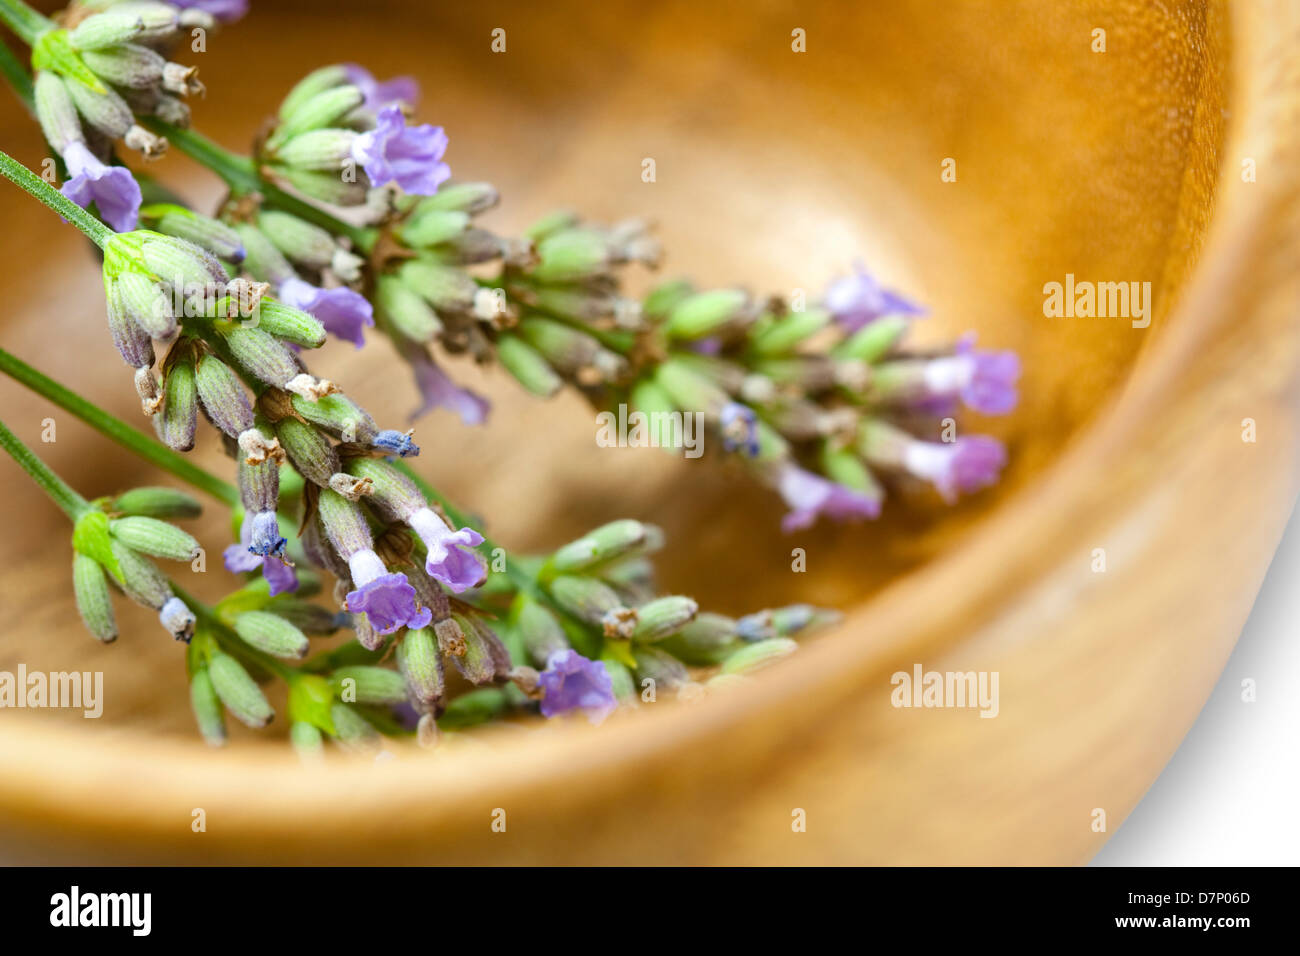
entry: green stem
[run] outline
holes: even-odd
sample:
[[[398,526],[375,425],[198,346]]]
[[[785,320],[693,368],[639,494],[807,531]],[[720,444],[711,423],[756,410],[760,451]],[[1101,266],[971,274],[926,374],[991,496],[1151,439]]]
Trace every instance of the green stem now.
[[[0,420],[0,447],[12,457],[49,496],[74,523],[89,507],[88,503],[56,474]]]
[[[40,35],[56,26],[53,22],[20,0],[0,0],[0,18],[26,45],[31,46]]]
[[[0,347],[0,371],[21,384],[77,417],[107,437],[145,460],[229,506],[234,507],[239,504],[239,494],[234,486],[196,466],[160,442],[133,428],[32,367]]]
[[[0,151],[0,173],[29,194],[75,225],[102,249],[110,235],[114,235],[112,230],[89,214],[5,152]]]
[[[33,90],[31,78],[23,64],[9,48],[7,44],[0,42],[0,73],[10,84],[19,98],[30,112],[33,108]]]
[[[352,225],[286,191],[262,175],[253,159],[228,150],[194,130],[178,128],[155,119],[144,119],[144,123],[154,131],[166,137],[172,145],[221,177],[235,194],[258,193],[271,205],[321,227],[335,234],[347,236],[358,250],[369,253],[378,237],[377,230]]]

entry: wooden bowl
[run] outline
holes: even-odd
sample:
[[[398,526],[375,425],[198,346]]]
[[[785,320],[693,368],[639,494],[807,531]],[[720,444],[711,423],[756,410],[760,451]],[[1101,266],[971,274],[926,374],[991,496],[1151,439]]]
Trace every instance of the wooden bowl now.
[[[1143,795],[1199,711],[1240,630],[1296,494],[1300,314],[1300,10],[1279,2],[1108,2],[825,5],[809,12],[740,4],[477,4],[465,11],[410,4],[264,4],[197,57],[211,92],[196,121],[229,145],[243,145],[294,78],[321,62],[367,59],[379,72],[414,72],[426,89],[422,115],[449,128],[456,173],[495,180],[506,199],[493,224],[512,230],[559,202],[604,219],[637,213],[658,219],[673,270],[773,291],[815,290],[857,257],[935,309],[917,333],[934,340],[974,328],[985,344],[1018,349],[1026,364],[1022,405],[1011,417],[976,424],[1007,439],[1013,460],[1002,485],[953,509],[901,495],[877,524],[780,536],[776,501],[723,467],[595,446],[592,414],[574,397],[538,404],[492,374],[480,384],[497,402],[493,423],[473,432],[441,416],[421,424],[422,470],[517,548],[553,546],[594,522],[629,514],[665,525],[664,583],[728,612],[802,598],[845,609],[843,624],[742,688],[689,704],[655,703],[594,728],[570,725],[479,734],[480,743],[380,762],[303,768],[276,734],[242,735],[224,752],[207,752],[190,729],[180,655],[146,614],[123,610],[124,638],[104,649],[80,633],[68,589],[67,527],[9,463],[1,462],[5,635],[0,669],[103,670],[107,705],[99,721],[57,711],[0,711],[0,841],[12,859],[123,861],[1073,863],[1088,860]],[[92,260],[51,215],[7,191],[5,346],[135,420],[129,379],[109,347]],[[50,415],[59,440],[40,449],[88,496],[147,481],[151,473],[65,415],[1,382],[9,424],[33,442]],[[998,672],[1000,713],[892,708],[890,674],[925,669]],[[1151,282],[1153,320],[1045,317],[1044,284],[1078,280]],[[397,420],[414,400],[382,343],[356,353],[335,344],[319,364],[383,417]],[[42,149],[26,118],[4,103],[5,142],[34,164]],[[217,186],[179,158],[157,167],[177,187],[211,203]],[[226,542],[220,515],[198,527],[212,554]],[[225,468],[210,434],[196,454],[207,466]],[[193,576],[199,593],[220,594],[220,574]],[[791,548],[807,550],[807,572],[791,572]],[[489,49],[495,27],[507,30],[507,53]],[[657,182],[640,181],[643,158],[656,159]],[[791,51],[792,30],[805,30],[807,53]],[[942,181],[944,159],[956,160],[956,182]]]

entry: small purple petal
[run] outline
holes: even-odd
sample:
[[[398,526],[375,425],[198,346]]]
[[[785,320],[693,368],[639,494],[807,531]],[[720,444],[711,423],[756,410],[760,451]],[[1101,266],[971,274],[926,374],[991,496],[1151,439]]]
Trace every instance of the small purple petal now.
[[[599,723],[617,707],[610,676],[603,664],[588,659],[570,649],[554,652],[549,658],[546,669],[539,675],[539,685],[543,692],[540,708],[543,716],[552,717],[574,710],[584,711],[592,723]]]
[[[402,573],[395,572],[377,577],[348,593],[346,600],[347,608],[351,613],[366,613],[370,623],[380,635],[392,633],[402,627],[417,629],[427,626],[431,620],[431,610],[417,606],[415,589]]]
[[[369,71],[357,64],[345,64],[345,70],[349,82],[361,89],[365,97],[365,105],[368,109],[377,111],[387,106],[402,103],[412,106],[416,104],[419,94],[418,84],[413,77],[401,76],[382,82],[377,81]]]
[[[138,213],[142,200],[141,190],[130,171],[124,167],[107,165],[99,161],[82,142],[71,142],[62,154],[70,176],[61,189],[62,194],[84,209],[94,203],[104,221],[117,232],[126,232],[135,229],[138,223]]]
[[[481,557],[470,549],[483,543],[483,536],[468,526],[454,531],[430,508],[422,508],[407,519],[410,526],[419,536],[427,548],[426,573],[457,594],[481,585],[487,576],[487,569]]]
[[[255,570],[262,565],[264,559],[251,553],[246,543],[229,545],[223,552],[223,560],[225,568],[232,573],[244,573]]]
[[[836,280],[829,285],[823,297],[823,305],[846,331],[855,332],[870,322],[887,315],[924,315],[927,310],[892,291],[883,289],[875,279],[865,269],[858,261],[853,275]]]
[[[434,195],[441,183],[450,178],[451,173],[447,164],[441,161],[449,140],[443,129],[426,124],[413,127],[406,126],[405,119],[399,107],[390,104],[379,111],[376,128],[358,136],[351,147],[354,160],[362,165],[372,184],[377,187],[392,181],[410,195]]]
[[[482,424],[486,420],[490,407],[489,401],[472,391],[456,385],[424,351],[416,351],[409,358],[424,403],[411,414],[412,421],[435,408],[445,408],[458,414],[463,424],[470,425]]]
[[[1011,351],[993,351],[975,350],[974,345],[975,337],[972,332],[957,343],[955,355],[970,360],[972,368],[967,381],[961,392],[962,399],[969,408],[985,414],[1005,414],[1014,409],[1018,400],[1016,383],[1021,373],[1021,364],[1018,355]]]
[[[997,480],[1006,461],[1006,452],[1001,442],[988,436],[976,435],[958,439],[952,443],[911,442],[905,451],[903,461],[908,471],[931,482],[946,501],[953,502],[960,492],[971,492],[992,484]]]
[[[298,589],[299,583],[293,567],[276,556],[269,555],[262,559],[262,567],[263,575],[269,586],[269,593],[272,597],[282,593],[292,593]]]
[[[374,325],[372,304],[362,296],[346,286],[327,289],[315,286],[299,278],[292,278],[281,282],[277,295],[285,304],[309,313],[319,320],[328,332],[361,348],[364,344],[363,329]]]
[[[782,530],[787,533],[810,527],[820,514],[835,520],[853,520],[879,517],[881,503],[879,498],[834,482],[792,464],[786,464],[781,468],[777,482],[778,490],[791,510],[782,519]]]

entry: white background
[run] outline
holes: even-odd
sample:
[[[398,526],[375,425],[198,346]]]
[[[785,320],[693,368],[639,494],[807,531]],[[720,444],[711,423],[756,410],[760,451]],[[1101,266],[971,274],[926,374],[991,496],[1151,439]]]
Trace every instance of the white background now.
[[[1178,751],[1137,808],[1094,858],[1093,865],[1116,866],[1201,865],[1300,865],[1300,666],[1300,507],[1294,512],[1241,637],[1214,692]],[[1243,703],[1241,684],[1248,677],[1256,682],[1256,702]]]

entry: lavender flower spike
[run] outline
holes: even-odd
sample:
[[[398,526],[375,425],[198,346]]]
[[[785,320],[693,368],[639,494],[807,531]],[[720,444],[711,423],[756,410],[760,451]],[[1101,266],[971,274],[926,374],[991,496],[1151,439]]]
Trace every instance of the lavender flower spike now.
[[[117,232],[127,232],[135,229],[138,223],[138,214],[142,201],[141,190],[128,168],[104,164],[92,154],[83,141],[72,141],[63,149],[62,156],[70,174],[60,191],[70,200],[83,208],[95,203],[102,218]]]
[[[538,685],[543,693],[540,705],[541,713],[547,717],[554,717],[566,712],[578,710],[584,712],[593,724],[601,722],[618,706],[612,687],[612,679],[603,664],[588,659],[569,648],[552,653],[548,659],[546,669],[539,674]]]
[[[782,530],[787,533],[810,527],[820,514],[836,520],[848,520],[879,517],[881,502],[878,496],[855,490],[824,478],[790,463],[781,466],[777,476],[777,488],[791,510],[782,518]]]
[[[426,124],[407,128],[400,106],[389,105],[379,111],[376,128],[356,137],[351,148],[352,158],[363,167],[373,186],[377,187],[392,182],[411,195],[434,195],[441,183],[451,177],[450,167],[441,160],[448,144],[448,137],[442,128]]]
[[[295,276],[280,283],[277,295],[283,303],[309,313],[319,320],[326,330],[340,338],[352,342],[358,349],[364,345],[363,328],[374,326],[373,307],[364,297],[349,288],[341,287],[326,289],[315,286]]]
[[[364,613],[379,635],[388,635],[404,626],[413,629],[423,628],[431,622],[432,614],[429,608],[417,606],[416,591],[404,575],[399,572],[390,573],[378,555],[371,548],[364,548],[348,556],[348,562],[356,589],[348,593],[346,599],[347,609],[353,613]]]
[[[415,531],[427,548],[426,572],[455,593],[460,593],[483,584],[488,571],[480,556],[469,549],[484,543],[483,535],[468,527],[453,531],[440,516],[427,506],[409,515],[406,520],[410,527]]]
[[[343,65],[347,81],[359,88],[365,97],[364,104],[370,110],[377,111],[389,105],[405,104],[412,107],[416,104],[419,94],[418,85],[414,78],[407,76],[400,76],[380,83],[368,70],[358,64],[350,63]]]
[[[852,333],[874,320],[886,315],[924,315],[927,310],[896,293],[882,288],[874,277],[869,275],[860,261],[854,264],[854,274],[832,282],[824,294],[823,304],[845,330]]]
[[[408,357],[423,399],[423,404],[411,414],[412,421],[434,408],[444,407],[458,414],[464,425],[479,425],[486,420],[490,407],[488,400],[470,390],[456,385],[434,361],[422,350],[413,350]]]

